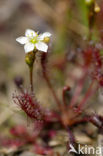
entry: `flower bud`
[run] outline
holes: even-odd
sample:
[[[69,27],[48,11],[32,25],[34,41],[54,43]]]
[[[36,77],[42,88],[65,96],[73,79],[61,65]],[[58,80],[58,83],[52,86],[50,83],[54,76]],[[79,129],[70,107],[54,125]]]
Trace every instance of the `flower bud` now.
[[[50,39],[49,37],[45,37],[43,41],[43,42],[48,43],[49,43]]]
[[[25,59],[26,64],[30,67],[32,67],[35,60],[35,54],[37,53],[33,52],[30,52],[26,54]]]
[[[18,76],[17,75],[14,79],[15,85],[20,89],[23,84],[24,81],[22,77]]]
[[[85,4],[88,6],[89,6],[93,5],[94,1],[95,0],[85,0]]]
[[[96,2],[94,10],[96,13],[100,12],[100,8]]]

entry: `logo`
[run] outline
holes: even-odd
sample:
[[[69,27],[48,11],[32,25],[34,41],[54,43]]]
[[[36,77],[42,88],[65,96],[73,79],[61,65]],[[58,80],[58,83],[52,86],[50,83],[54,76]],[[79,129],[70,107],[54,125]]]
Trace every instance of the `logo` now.
[[[94,154],[98,155],[102,155],[103,153],[103,147],[101,146],[94,147],[89,145],[83,145],[85,146],[78,144],[77,149],[75,149],[75,148],[71,143],[69,146],[70,148],[68,152],[71,153],[82,154],[86,154],[90,155],[88,154],[92,155],[90,154],[94,155],[92,154],[96,155]]]
[[[74,148],[72,144],[70,144],[70,148],[69,153],[73,152],[74,153],[78,153],[75,148]]]

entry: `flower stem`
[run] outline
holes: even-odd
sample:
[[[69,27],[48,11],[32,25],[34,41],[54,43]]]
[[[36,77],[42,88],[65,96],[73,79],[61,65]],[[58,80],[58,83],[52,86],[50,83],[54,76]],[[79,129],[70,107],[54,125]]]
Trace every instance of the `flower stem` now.
[[[72,89],[68,86],[65,86],[63,89],[62,93],[62,97],[65,110],[66,109],[67,109],[66,99],[65,95],[67,91],[68,92]]]
[[[35,59],[36,51],[32,51],[32,52],[27,53],[25,57],[25,61],[29,68],[29,71],[30,83],[31,92],[33,92],[33,77],[32,79],[33,75],[33,66]]]
[[[52,86],[47,75],[46,76],[46,72],[43,72],[43,75],[46,81],[48,86],[51,91],[54,98],[57,104],[61,111],[61,104],[53,88],[52,87]]]
[[[84,97],[79,104],[78,107],[77,111],[78,111],[82,110],[85,104],[88,100],[95,92],[97,90],[97,86],[93,91],[93,86],[95,81],[92,81]]]
[[[64,109],[56,94],[55,91],[52,86],[47,73],[46,70],[46,64],[47,54],[43,53],[41,57],[41,62],[42,68],[43,76],[45,80],[46,81],[49,88],[57,104],[59,109],[61,110],[59,111],[63,111]]]
[[[85,69],[85,72],[81,79],[79,81],[75,90],[74,95],[71,100],[69,107],[69,108],[73,108],[73,105],[74,107],[80,94],[83,88],[83,85],[86,77],[87,71],[87,69]]]
[[[30,76],[30,87],[32,93],[33,91],[33,66],[29,68]]]

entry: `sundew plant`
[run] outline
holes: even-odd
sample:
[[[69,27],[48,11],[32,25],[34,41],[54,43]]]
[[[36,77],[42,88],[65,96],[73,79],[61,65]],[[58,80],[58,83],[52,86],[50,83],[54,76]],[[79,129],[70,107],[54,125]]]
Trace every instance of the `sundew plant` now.
[[[10,130],[11,134],[14,137],[8,139],[2,140],[0,144],[3,146],[11,147],[15,147],[17,151],[23,150],[30,151],[34,154],[44,155],[51,156],[82,155],[84,153],[77,153],[70,150],[72,146],[76,151],[79,143],[83,148],[86,144],[94,146],[102,146],[102,141],[98,140],[100,135],[102,139],[103,129],[103,117],[102,113],[98,113],[98,108],[103,110],[102,105],[100,101],[103,101],[103,29],[103,25],[101,26],[97,23],[101,23],[103,20],[103,11],[101,6],[99,2],[95,0],[88,0],[67,1],[59,3],[60,7],[63,5],[67,16],[62,20],[62,14],[59,20],[55,15],[57,28],[55,33],[47,31],[43,32],[40,30],[35,31],[35,28],[28,28],[25,30],[25,34],[21,36],[16,38],[17,46],[22,45],[21,49],[24,53],[25,59],[23,60],[28,68],[26,75],[23,79],[20,77],[15,78],[16,92],[13,92],[12,99],[14,104],[21,109],[21,111],[26,117],[27,126],[17,125],[13,126]],[[43,105],[44,101],[39,99],[39,96],[36,95],[35,74],[34,72],[37,65],[39,65],[40,73],[36,73],[40,79],[39,83],[39,87],[43,84],[43,88],[39,95],[42,95],[46,87],[48,91],[45,98],[49,99],[46,106]],[[80,20],[85,24],[82,26],[76,21],[71,18],[76,18],[76,11],[79,16],[78,21]],[[26,88],[23,80],[29,78],[29,82],[30,83],[26,84],[27,88]],[[65,30],[67,27],[72,29],[70,30],[68,36]],[[74,7],[75,11],[72,10],[74,4],[78,6],[78,10]],[[28,126],[32,126],[32,131],[28,131]],[[73,32],[73,31],[77,32],[77,36]],[[69,9],[65,7],[69,5]],[[60,28],[60,23],[63,23]],[[58,32],[60,32],[58,36]]]

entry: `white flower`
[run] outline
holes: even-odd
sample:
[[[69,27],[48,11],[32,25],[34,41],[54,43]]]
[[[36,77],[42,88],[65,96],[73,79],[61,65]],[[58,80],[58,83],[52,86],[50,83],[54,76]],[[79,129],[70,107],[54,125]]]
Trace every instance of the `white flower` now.
[[[16,41],[20,43],[20,44],[24,44],[24,48],[25,52],[26,53],[30,52],[36,49],[40,51],[47,52],[48,48],[48,46],[45,42],[46,37],[47,38],[50,38],[51,34],[52,33],[46,32],[42,34],[38,35],[38,33],[30,29],[27,29],[25,33],[25,36],[22,36],[16,39]]]

